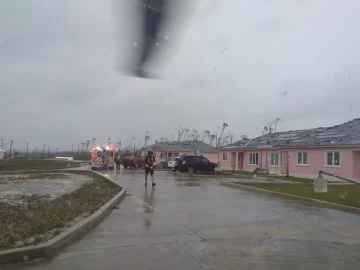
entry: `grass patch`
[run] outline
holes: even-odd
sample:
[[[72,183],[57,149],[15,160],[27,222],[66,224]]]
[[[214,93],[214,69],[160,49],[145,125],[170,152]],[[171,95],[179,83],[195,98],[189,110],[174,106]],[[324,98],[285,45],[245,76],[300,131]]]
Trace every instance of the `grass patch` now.
[[[252,171],[236,170],[232,171],[234,170],[226,170],[228,169],[224,170],[223,168],[222,172],[226,174],[241,175],[253,176],[254,174],[254,172]]]
[[[57,235],[73,222],[79,218],[84,218],[92,214],[117,194],[121,189],[113,185],[98,175],[94,175],[89,172],[76,172],[91,177],[93,181],[86,181],[80,188],[73,192],[59,197],[53,200],[51,200],[45,196],[39,196],[35,195],[29,196],[24,195],[22,199],[27,202],[25,204],[11,204],[0,201],[0,250],[4,250],[44,242]]]
[[[313,185],[308,184],[306,185],[284,185],[276,184],[278,185],[270,184],[255,184],[241,183],[244,185],[263,189],[278,192],[299,196],[314,199],[335,203],[348,206],[356,207],[360,208],[360,185],[337,185],[332,186],[328,185],[328,193],[318,193],[313,191]]]
[[[290,176],[289,177],[277,175],[261,175],[261,177],[271,179],[276,179],[288,181],[294,182],[298,182],[308,184],[312,184],[314,183],[314,179],[304,178],[302,178]]]
[[[58,160],[40,160],[22,159],[24,160],[18,159],[20,160],[0,160],[0,173],[6,173],[26,171],[36,170],[55,169],[60,169],[72,167],[77,167],[81,166],[78,163],[70,161]]]

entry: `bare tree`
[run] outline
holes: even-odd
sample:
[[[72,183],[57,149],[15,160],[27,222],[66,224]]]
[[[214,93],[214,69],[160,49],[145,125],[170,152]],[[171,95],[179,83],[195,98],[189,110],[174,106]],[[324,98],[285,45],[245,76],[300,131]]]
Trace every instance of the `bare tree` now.
[[[277,124],[281,122],[283,120],[281,118],[277,118],[273,121],[274,127],[274,134],[276,131]]]
[[[263,131],[263,135],[266,134],[272,134],[270,133],[276,132],[277,124],[281,122],[282,121],[281,118],[276,118],[275,120],[271,121],[268,122],[264,127]]]
[[[186,128],[184,131],[184,140],[187,140],[187,135],[189,131],[190,133],[190,130]]]
[[[184,133],[187,129],[182,127],[182,126],[181,124],[178,128],[177,126],[177,132],[178,136],[177,141],[180,141]]]
[[[192,132],[190,135],[190,140],[195,141],[197,141],[198,140],[200,136],[196,130],[194,128]]]
[[[214,135],[209,135],[209,144],[212,145],[214,140],[216,137],[216,135],[212,134]]]
[[[205,130],[203,134],[203,136],[201,140],[202,143],[206,137],[210,136],[210,131],[209,130]]]
[[[120,141],[116,143],[116,147],[118,147],[118,151],[122,150],[121,149],[121,139]]]
[[[247,135],[243,134],[245,135],[241,135],[241,140],[244,140],[248,139]]]
[[[228,124],[227,123],[223,123],[222,128],[222,130],[218,139],[216,147],[219,147],[219,145],[222,139],[223,133],[226,128],[227,126],[228,128]]]
[[[129,149],[132,143],[134,142],[135,138],[134,136],[131,141],[127,147],[125,147],[125,149]]]
[[[147,147],[147,143],[149,139],[150,140],[149,132],[147,131],[146,130],[145,138],[144,147]]]
[[[264,126],[263,133],[263,135],[269,133],[269,130],[267,126]]]

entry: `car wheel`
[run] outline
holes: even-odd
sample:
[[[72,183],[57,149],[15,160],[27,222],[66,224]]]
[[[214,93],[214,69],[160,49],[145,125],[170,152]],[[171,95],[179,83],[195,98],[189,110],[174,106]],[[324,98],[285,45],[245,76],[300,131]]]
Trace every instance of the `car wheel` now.
[[[172,170],[172,172],[176,172],[176,168],[174,167]]]
[[[189,173],[194,172],[194,170],[190,165],[188,168],[188,172],[191,172]]]
[[[126,165],[124,165],[124,168],[128,168],[128,166]]]

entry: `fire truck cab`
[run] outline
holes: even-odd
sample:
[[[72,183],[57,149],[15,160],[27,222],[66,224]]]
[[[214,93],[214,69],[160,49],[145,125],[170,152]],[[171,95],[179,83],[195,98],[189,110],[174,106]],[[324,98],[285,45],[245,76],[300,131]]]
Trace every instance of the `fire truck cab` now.
[[[114,165],[115,147],[113,146],[93,146],[91,149],[91,168],[92,170],[101,169],[114,169]]]

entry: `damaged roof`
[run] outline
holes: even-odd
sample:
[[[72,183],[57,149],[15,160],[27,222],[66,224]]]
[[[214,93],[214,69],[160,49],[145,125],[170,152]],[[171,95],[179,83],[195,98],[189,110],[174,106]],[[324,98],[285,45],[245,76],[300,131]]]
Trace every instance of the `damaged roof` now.
[[[313,147],[326,146],[330,147],[343,146],[360,146],[360,117],[351,121],[331,127],[321,127],[313,129],[298,130],[294,130],[283,132],[278,132],[264,135],[253,139],[247,142],[247,144],[239,143],[239,147],[236,148],[257,149],[262,148],[276,148],[299,147]],[[222,148],[234,148],[236,147],[228,145]]]
[[[231,144],[226,145],[220,148],[234,148],[238,149],[241,148],[245,148],[247,145],[251,140],[246,138],[245,139],[237,141]]]
[[[199,141],[176,141],[172,142],[159,142],[144,148],[141,150],[145,150],[160,151],[181,151],[185,152],[190,151],[198,151],[203,153],[216,152],[215,148],[212,146],[203,142]]]

